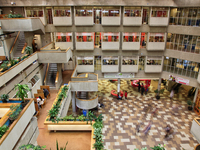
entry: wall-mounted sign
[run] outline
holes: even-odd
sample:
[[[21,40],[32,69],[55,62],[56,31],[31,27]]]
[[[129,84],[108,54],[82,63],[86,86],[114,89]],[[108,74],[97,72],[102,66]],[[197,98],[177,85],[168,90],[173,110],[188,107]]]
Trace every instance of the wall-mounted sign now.
[[[134,78],[135,76],[135,74],[133,73],[104,73],[104,78],[116,78],[114,79],[119,78]]]
[[[187,79],[182,78],[171,75],[169,75],[169,80],[172,81],[182,84],[189,85],[189,80]]]

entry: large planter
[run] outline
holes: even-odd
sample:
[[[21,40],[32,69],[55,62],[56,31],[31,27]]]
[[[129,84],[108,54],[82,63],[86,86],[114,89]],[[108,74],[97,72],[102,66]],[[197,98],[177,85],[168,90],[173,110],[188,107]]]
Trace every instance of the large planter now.
[[[200,150],[200,144],[198,144],[197,146],[196,144],[195,150]]]
[[[188,108],[188,110],[192,111],[191,110],[193,109],[192,106],[189,105]]]

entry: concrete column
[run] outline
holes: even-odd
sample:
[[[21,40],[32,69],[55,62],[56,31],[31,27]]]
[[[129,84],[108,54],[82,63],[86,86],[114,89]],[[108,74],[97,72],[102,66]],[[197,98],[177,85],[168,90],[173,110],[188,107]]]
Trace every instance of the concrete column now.
[[[159,78],[158,85],[158,91],[160,91],[161,85],[161,78]]]
[[[74,114],[76,114],[76,105],[75,96],[75,92],[72,92],[72,109]]]
[[[118,78],[118,85],[117,92],[120,92],[120,78]]]
[[[34,33],[32,32],[24,32],[24,34],[27,45],[28,46],[32,47],[32,42],[34,38]]]
[[[198,92],[199,88],[196,88],[195,95],[193,101],[194,104],[195,104]],[[194,105],[192,105],[193,109],[194,107]]]

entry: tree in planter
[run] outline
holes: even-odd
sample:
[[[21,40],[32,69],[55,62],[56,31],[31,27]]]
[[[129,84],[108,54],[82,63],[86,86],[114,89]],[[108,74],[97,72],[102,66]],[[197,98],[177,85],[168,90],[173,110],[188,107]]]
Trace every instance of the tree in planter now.
[[[0,140],[2,137],[8,129],[9,129],[7,125],[2,125],[4,126],[0,127]]]
[[[25,48],[26,55],[27,53],[28,55],[29,56],[32,52],[32,47],[28,46]]]
[[[7,103],[9,100],[9,95],[7,94],[2,94],[0,97],[3,103]]]
[[[10,110],[11,110],[9,114],[8,115],[11,122],[12,122],[17,119],[21,111],[21,110],[20,106],[21,107],[18,103],[18,105],[14,105],[14,104],[10,106]]]
[[[23,108],[27,103],[25,103],[25,99],[23,98],[28,98],[28,96],[27,92],[31,90],[29,89],[28,85],[24,84],[23,85],[19,84],[18,83],[15,87],[15,90],[18,90],[16,94],[16,95],[19,99],[20,97],[23,103],[22,104]]]
[[[157,88],[154,92],[156,93],[156,99],[160,99],[160,98],[159,94],[163,94],[164,90],[165,89],[161,89],[159,92]]]
[[[190,100],[187,101],[188,106],[188,110],[192,110],[192,106],[193,102]]]

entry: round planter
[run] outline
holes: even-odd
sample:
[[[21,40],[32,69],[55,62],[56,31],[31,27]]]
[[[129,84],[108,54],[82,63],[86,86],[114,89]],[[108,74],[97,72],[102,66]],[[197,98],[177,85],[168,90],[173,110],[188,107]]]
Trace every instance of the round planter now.
[[[191,110],[193,109],[192,106],[188,106],[188,110],[192,111]]]
[[[195,150],[200,150],[200,144],[198,144],[197,146],[196,144]]]
[[[159,100],[160,98],[159,94],[158,96],[157,94],[156,99]]]

